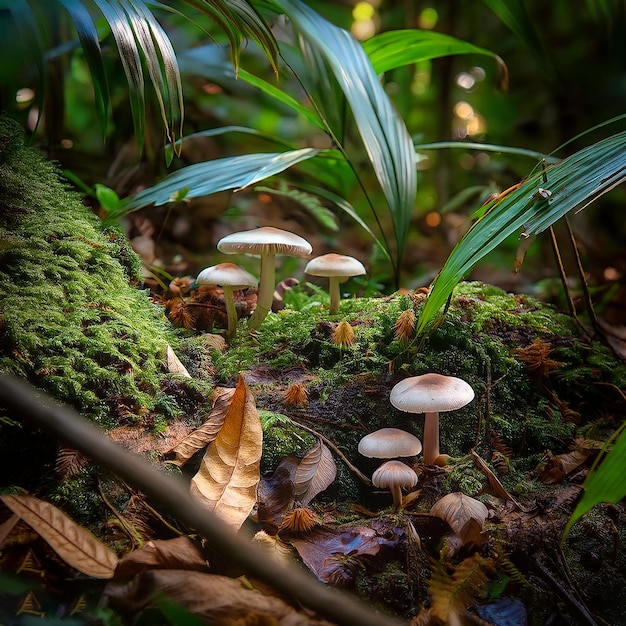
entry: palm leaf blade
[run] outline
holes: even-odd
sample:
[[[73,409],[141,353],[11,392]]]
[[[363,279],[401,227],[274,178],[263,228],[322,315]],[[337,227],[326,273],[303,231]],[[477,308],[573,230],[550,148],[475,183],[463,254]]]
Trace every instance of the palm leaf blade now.
[[[469,231],[455,247],[433,283],[431,292],[425,303],[416,327],[417,333],[423,333],[444,305],[458,282],[463,279],[478,262],[507,238],[517,232],[529,236],[541,233],[569,212],[583,209],[602,195],[626,180],[626,132],[622,132],[585,148],[556,164],[549,166],[545,173],[547,182],[543,181],[544,173],[537,172],[524,181],[518,189],[506,196],[477,220]],[[547,200],[537,199],[535,194],[540,187],[547,189],[551,195]]]

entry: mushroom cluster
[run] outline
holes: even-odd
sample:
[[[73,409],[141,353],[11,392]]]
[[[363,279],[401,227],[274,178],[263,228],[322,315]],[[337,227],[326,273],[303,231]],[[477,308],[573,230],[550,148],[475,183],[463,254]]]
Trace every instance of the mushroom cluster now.
[[[275,287],[275,256],[279,254],[303,258],[309,257],[313,247],[303,238],[291,232],[272,227],[261,227],[255,229],[233,233],[222,238],[217,245],[218,250],[225,254],[244,254],[260,257],[261,264],[256,306],[248,322],[248,328],[252,330],[258,329],[271,309]],[[202,270],[198,275],[194,284],[199,285],[217,285],[223,288],[228,320],[227,339],[235,334],[237,319],[232,292],[257,285],[256,278],[235,264],[229,263],[222,263]],[[346,281],[350,277],[367,273],[365,267],[356,258],[331,253],[312,259],[304,270],[311,275],[329,277],[330,313],[335,314],[338,309],[340,297],[339,284]]]
[[[358,444],[359,453],[369,458],[388,459],[372,474],[372,484],[377,487],[390,489],[392,495],[394,507],[398,510],[402,504],[402,488],[410,488],[416,485],[418,481],[417,473],[403,462],[396,460],[397,457],[407,457],[416,456],[422,451],[422,444],[420,440],[409,432],[395,428],[382,428],[363,437]]]

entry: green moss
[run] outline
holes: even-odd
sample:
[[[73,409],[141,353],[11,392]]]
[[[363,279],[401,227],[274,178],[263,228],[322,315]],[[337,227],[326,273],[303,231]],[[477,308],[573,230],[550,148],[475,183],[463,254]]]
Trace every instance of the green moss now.
[[[315,444],[315,438],[307,432],[299,428],[285,415],[262,409],[259,413],[263,429],[263,453],[261,461],[262,472],[272,472],[283,458],[291,454],[301,455]]]

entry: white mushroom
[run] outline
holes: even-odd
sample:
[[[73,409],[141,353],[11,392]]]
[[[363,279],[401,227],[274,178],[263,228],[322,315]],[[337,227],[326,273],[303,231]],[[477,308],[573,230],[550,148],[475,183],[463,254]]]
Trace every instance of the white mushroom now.
[[[404,463],[396,460],[390,460],[382,464],[372,475],[372,482],[374,486],[382,488],[389,488],[392,494],[393,499],[393,503],[396,509],[400,508],[402,504],[402,494],[401,489],[413,487],[417,484],[418,480],[416,472]]]
[[[458,409],[469,403],[474,397],[474,392],[470,385],[459,378],[432,373],[412,377],[402,380],[393,387],[390,396],[390,402],[397,409],[411,413],[425,413],[423,444],[424,453],[423,458],[425,464],[432,465],[439,455],[439,412],[443,412]]]
[[[196,279],[196,284],[201,285],[217,285],[221,286],[223,290],[228,322],[227,331],[227,337],[231,337],[235,334],[238,317],[233,294],[234,291],[257,286],[257,278],[236,264],[230,263],[222,263],[204,269],[199,273]]]
[[[304,272],[314,276],[327,277],[329,281],[330,306],[329,310],[330,314],[335,314],[338,309],[340,298],[339,284],[347,281],[349,277],[365,274],[366,272],[365,268],[361,262],[350,256],[329,253],[315,258],[309,261]]]
[[[361,439],[358,445],[358,452],[364,456],[371,458],[377,458],[392,459],[398,457],[403,457],[416,456],[422,451],[422,445],[420,440],[409,432],[395,428],[383,428],[368,434]]]
[[[243,253],[261,257],[261,263],[259,287],[256,307],[248,323],[250,329],[258,329],[271,309],[273,293],[275,288],[275,263],[274,258],[276,254],[281,254],[298,257],[308,257],[311,253],[312,247],[305,239],[293,233],[272,227],[262,227],[256,229],[234,233],[223,238],[218,242],[217,247],[221,252],[228,254]]]

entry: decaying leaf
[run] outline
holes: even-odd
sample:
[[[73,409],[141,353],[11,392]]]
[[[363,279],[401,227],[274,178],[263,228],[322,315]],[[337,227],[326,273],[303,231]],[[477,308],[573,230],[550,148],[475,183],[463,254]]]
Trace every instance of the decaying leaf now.
[[[106,546],[91,533],[74,522],[55,506],[30,495],[4,495],[0,497],[4,504],[35,530],[65,562],[87,576],[105,579],[112,577],[118,561],[117,556]]]
[[[262,477],[259,485],[257,497],[257,518],[263,530],[272,533],[276,533],[282,522],[283,515],[291,507],[294,497],[294,479],[299,460],[294,456],[290,455],[282,459],[271,477]]]
[[[524,507],[508,492],[497,477],[491,470],[483,459],[473,451],[470,452],[474,463],[478,468],[487,478],[492,492],[499,497],[511,502],[520,509],[523,510]]]
[[[137,575],[129,582],[112,581],[107,584],[104,595],[111,607],[118,612],[137,615],[148,608],[158,606],[159,598],[167,597],[168,601],[182,607],[211,626],[266,625],[289,626],[331,626],[328,622],[319,618],[298,612],[279,598],[265,595],[258,591],[247,588],[238,580],[212,574],[188,571],[172,570],[154,570]]]
[[[308,504],[316,495],[328,487],[335,479],[337,471],[335,463],[331,453],[327,446],[320,439],[318,442],[305,453],[298,466],[296,471],[294,483],[297,500],[304,505]]]
[[[591,454],[592,450],[573,450],[573,451],[561,454],[555,456],[549,453],[545,454],[540,465],[537,469],[540,482],[547,484],[556,484],[562,482],[567,475],[585,463]]]
[[[167,460],[176,465],[181,466],[185,464],[195,453],[209,445],[215,438],[222,427],[226,413],[230,406],[235,389],[229,388],[217,388],[214,393],[212,409],[207,418],[200,427],[194,430],[188,435],[174,448],[165,455]]]
[[[171,373],[179,374],[185,377],[191,378],[190,374],[186,368],[182,363],[169,344],[166,352],[166,358],[167,370]]]
[[[240,376],[223,424],[214,441],[209,445],[199,470],[191,480],[191,492],[224,521],[235,529],[239,529],[250,513],[256,501],[257,489],[260,478],[260,464],[263,436],[261,424],[254,399],[242,376]]]
[[[453,492],[445,496],[436,502],[430,510],[430,513],[439,517],[448,523],[451,528],[464,544],[471,543],[482,544],[487,539],[481,534],[485,521],[488,516],[488,509],[483,503],[460,492]]]
[[[115,570],[115,578],[126,576],[133,575],[152,569],[166,569],[207,571],[209,566],[198,544],[188,537],[183,536],[168,540],[150,540],[140,549],[132,551],[120,559]]]
[[[364,567],[368,558],[379,554],[381,550],[400,551],[404,546],[404,530],[398,528],[381,518],[372,520],[371,526],[359,525],[347,525],[332,531],[323,527],[316,529],[304,537],[291,540],[303,561],[319,580],[336,584],[346,584],[352,580],[357,570]],[[381,556],[380,561],[384,562],[386,558]]]

